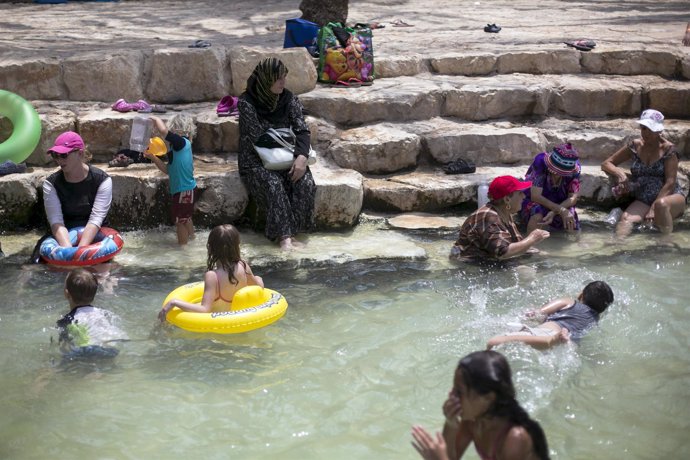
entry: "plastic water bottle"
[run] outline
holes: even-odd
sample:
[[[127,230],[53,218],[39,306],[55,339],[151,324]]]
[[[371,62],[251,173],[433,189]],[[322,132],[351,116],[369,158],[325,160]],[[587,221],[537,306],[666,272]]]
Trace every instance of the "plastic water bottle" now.
[[[489,185],[485,182],[483,182],[478,186],[477,193],[477,197],[478,209],[484,206],[489,202],[488,193]]]
[[[617,207],[610,211],[610,212],[605,219],[606,222],[611,225],[616,225],[620,219],[623,213],[623,210],[619,207]]]
[[[136,116],[133,120],[130,135],[130,149],[139,152],[144,152],[148,146],[150,141],[152,130],[152,122],[148,117],[142,116]]]

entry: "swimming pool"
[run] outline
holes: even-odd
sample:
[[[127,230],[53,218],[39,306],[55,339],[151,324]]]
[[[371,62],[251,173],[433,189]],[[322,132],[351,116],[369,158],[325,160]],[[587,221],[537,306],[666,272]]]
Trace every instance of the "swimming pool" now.
[[[613,287],[617,300],[579,347],[566,345],[544,353],[515,344],[497,348],[509,358],[521,402],[545,428],[553,458],[572,459],[615,458],[685,458],[690,456],[688,318],[690,232],[683,227],[664,242],[658,234],[635,234],[623,244],[613,244],[609,227],[587,226],[579,239],[556,235],[540,246],[549,254],[526,261],[530,269],[491,271],[446,260],[456,231],[401,231],[388,228],[383,221],[375,218],[348,233],[314,234],[301,257],[285,257],[259,236],[243,230],[243,253],[268,286],[286,295],[290,306],[285,317],[267,328],[236,336],[204,336],[156,326],[156,314],[165,295],[176,286],[200,279],[204,271],[206,230],[185,250],[176,249],[173,230],[124,233],[125,247],[97,295],[96,304],[118,312],[131,339],[113,363],[96,367],[56,367],[56,347],[50,343],[55,321],[68,310],[61,290],[66,272],[20,265],[38,234],[2,236],[3,248],[9,257],[1,261],[0,356],[3,371],[0,380],[0,457],[11,459],[44,458],[98,458],[317,459],[418,458],[410,444],[410,425],[417,423],[434,430],[442,427],[441,405],[447,393],[458,358],[480,348],[523,310],[562,294],[576,295],[589,280],[604,279]]]

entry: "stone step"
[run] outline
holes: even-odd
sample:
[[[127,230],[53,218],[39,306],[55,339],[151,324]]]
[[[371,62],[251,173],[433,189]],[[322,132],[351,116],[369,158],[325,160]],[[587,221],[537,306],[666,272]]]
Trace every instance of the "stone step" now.
[[[601,160],[617,148],[625,137],[637,134],[636,113],[624,118],[610,117],[599,119],[594,117],[585,119],[559,116],[534,116],[502,120],[468,121],[460,118],[435,116],[421,120],[372,122],[359,127],[340,127],[333,119],[307,116],[312,133],[312,141],[322,153],[333,157],[337,165],[368,173],[389,173],[416,165],[422,155],[428,155],[437,163],[446,163],[461,155],[480,164],[508,164],[521,161],[552,144],[568,140],[576,144],[583,157]],[[69,130],[78,131],[84,138],[95,161],[108,162],[117,150],[128,147],[130,127],[136,112],[122,113],[112,110],[107,102],[33,101],[42,123],[42,134],[39,144],[26,162],[31,165],[47,165],[51,160],[45,153],[59,133]],[[216,103],[169,104],[168,113],[158,115],[165,120],[181,110],[196,117],[197,133],[193,146],[196,153],[215,153],[223,155],[239,150],[239,127],[237,117],[218,117],[215,112]],[[670,117],[666,121],[666,135],[675,143],[682,155],[690,157],[690,120]],[[349,89],[328,88],[327,98],[339,97],[342,92],[350,96],[365,88]],[[0,119],[0,139],[9,137],[12,127],[7,119]],[[392,107],[373,101],[374,106],[387,111]],[[375,108],[363,104],[362,110],[368,113]],[[310,101],[311,106],[321,107],[324,102]],[[331,100],[324,103],[334,108],[337,103]],[[434,110],[428,110],[426,114],[433,115]]]
[[[169,223],[170,198],[168,188],[169,182],[167,177],[151,164],[133,164],[127,167],[110,167],[106,164],[93,163],[109,174],[113,181],[113,197],[109,217],[112,226],[123,229],[146,228]],[[210,226],[242,220],[246,215],[249,198],[238,173],[236,154],[230,154],[226,159],[211,155],[195,155],[195,177],[201,192],[193,220],[200,226]],[[362,209],[363,195],[362,176],[355,171],[332,167],[328,161],[323,160],[312,167],[317,187],[315,207],[316,225],[321,228],[342,228],[354,226]],[[32,167],[25,173],[0,176],[0,230],[15,230],[19,228],[41,227],[45,218],[41,189],[44,179],[57,168]]]
[[[474,174],[447,175],[440,168],[422,167],[410,172],[386,176],[364,176],[364,209],[372,211],[391,212],[435,212],[461,205],[476,202],[477,188],[481,183],[488,183],[495,177],[503,175],[511,175],[522,179],[527,170],[528,164],[503,167],[479,167]],[[608,177],[601,169],[599,164],[582,164],[580,203],[586,205],[613,207],[615,200],[611,193],[611,188]],[[689,185],[690,161],[681,162],[678,178],[687,196]]]
[[[366,174],[387,174],[415,167],[422,163],[443,164],[462,158],[469,160],[480,166],[529,163],[536,154],[564,142],[571,142],[577,149],[582,160],[601,162],[632,138],[639,137],[639,126],[633,118],[598,120],[586,120],[555,118],[535,118],[517,121],[470,122],[455,119],[437,117],[428,120],[396,123],[390,122],[376,123],[361,127],[342,130],[337,133],[325,152],[340,167],[353,169]],[[690,120],[667,120],[665,136],[675,144],[683,158],[690,158]],[[325,127],[324,132],[333,131]]]
[[[299,97],[304,105],[314,116],[345,126],[359,126],[381,121],[401,121],[424,120],[436,117],[452,117],[473,121],[550,115],[590,119],[613,117],[637,116],[644,108],[653,107],[671,118],[690,118],[690,81],[670,81],[658,76],[580,75],[540,75],[518,74],[471,77],[426,74],[410,77],[377,79],[373,85],[354,88],[338,88],[322,85]]]
[[[445,175],[439,167],[424,166],[410,172],[387,176],[363,176],[354,170],[339,168],[326,159],[321,159],[312,169],[317,187],[315,205],[316,228],[325,229],[354,227],[362,210],[394,212],[437,212],[475,202],[477,186],[499,175],[524,176],[527,165],[504,167],[480,167],[475,174],[457,175]],[[151,164],[137,164],[122,168],[112,168],[102,164],[96,164],[113,177],[113,200],[109,215],[111,225],[122,230],[154,227],[169,223],[169,206],[168,179]],[[224,159],[215,156],[195,155],[195,175],[201,192],[193,220],[200,226],[210,227],[223,223],[251,220],[248,210],[249,198],[238,174],[235,156]],[[14,231],[20,228],[35,228],[43,226],[44,214],[40,189],[45,178],[56,169],[35,167],[22,174],[13,174],[0,177],[0,230]],[[610,206],[614,204],[607,178],[598,165],[584,164],[582,173],[581,200],[582,205]],[[679,180],[687,192],[689,182],[690,162],[681,162]]]
[[[204,49],[177,47],[111,50],[107,53],[97,52],[74,53],[66,57],[40,55],[16,57],[8,56],[0,60],[0,88],[17,93],[30,100],[66,100],[113,102],[121,97],[131,102],[140,99],[158,103],[205,102],[220,98],[227,94],[240,95],[255,64],[261,57],[274,56],[283,60],[290,70],[286,87],[299,94],[310,91],[315,85],[317,60],[312,59],[304,48],[249,47],[220,45]],[[675,49],[662,50],[620,46],[588,53],[577,52],[556,43],[547,45],[527,45],[487,50],[437,51],[421,55],[413,53],[377,55],[375,63],[377,77],[384,79],[430,73],[438,75],[481,76],[513,74],[552,75],[576,74],[641,76],[645,75],[688,80],[690,76],[690,59],[687,54]],[[181,66],[189,70],[185,72],[175,71]]]

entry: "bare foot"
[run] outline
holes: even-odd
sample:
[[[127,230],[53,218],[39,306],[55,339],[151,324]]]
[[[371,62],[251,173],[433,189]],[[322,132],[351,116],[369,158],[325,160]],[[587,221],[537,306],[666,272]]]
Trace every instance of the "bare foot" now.
[[[292,238],[288,237],[288,238],[281,239],[279,243],[281,250],[288,251],[292,250],[294,249],[293,245],[293,241]]]
[[[690,46],[690,21],[687,25],[686,30],[682,43],[685,46]]]

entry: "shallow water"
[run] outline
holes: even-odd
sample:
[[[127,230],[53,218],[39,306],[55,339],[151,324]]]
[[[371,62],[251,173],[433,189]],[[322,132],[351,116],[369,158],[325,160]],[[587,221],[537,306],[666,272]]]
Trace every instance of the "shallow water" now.
[[[6,235],[1,238],[8,257],[0,262],[0,296],[6,300],[0,306],[0,459],[85,458],[331,459],[418,458],[410,445],[410,425],[418,423],[435,430],[442,426],[441,404],[446,396],[458,358],[479,348],[524,310],[563,294],[576,295],[589,280],[604,279],[612,285],[617,301],[580,346],[566,345],[543,353],[518,344],[498,348],[510,359],[520,400],[545,429],[554,459],[632,458],[687,458],[690,454],[690,385],[687,294],[688,290],[690,239],[685,229],[663,242],[658,234],[635,234],[623,245],[612,245],[609,228],[587,228],[578,240],[557,235],[544,243],[547,255],[526,260],[528,268],[491,270],[448,262],[446,255],[456,232],[396,232],[375,221],[343,234],[314,234],[301,258],[283,256],[259,236],[243,231],[243,252],[268,285],[284,294],[290,305],[286,316],[270,327],[235,336],[204,336],[156,326],[156,313],[170,289],[202,278],[207,230],[185,251],[176,248],[171,230],[125,233],[126,246],[102,284],[95,303],[119,314],[131,339],[113,363],[86,367],[58,366],[52,326],[68,309],[61,292],[65,271],[21,265],[37,235]],[[473,450],[465,458],[477,458]]]

